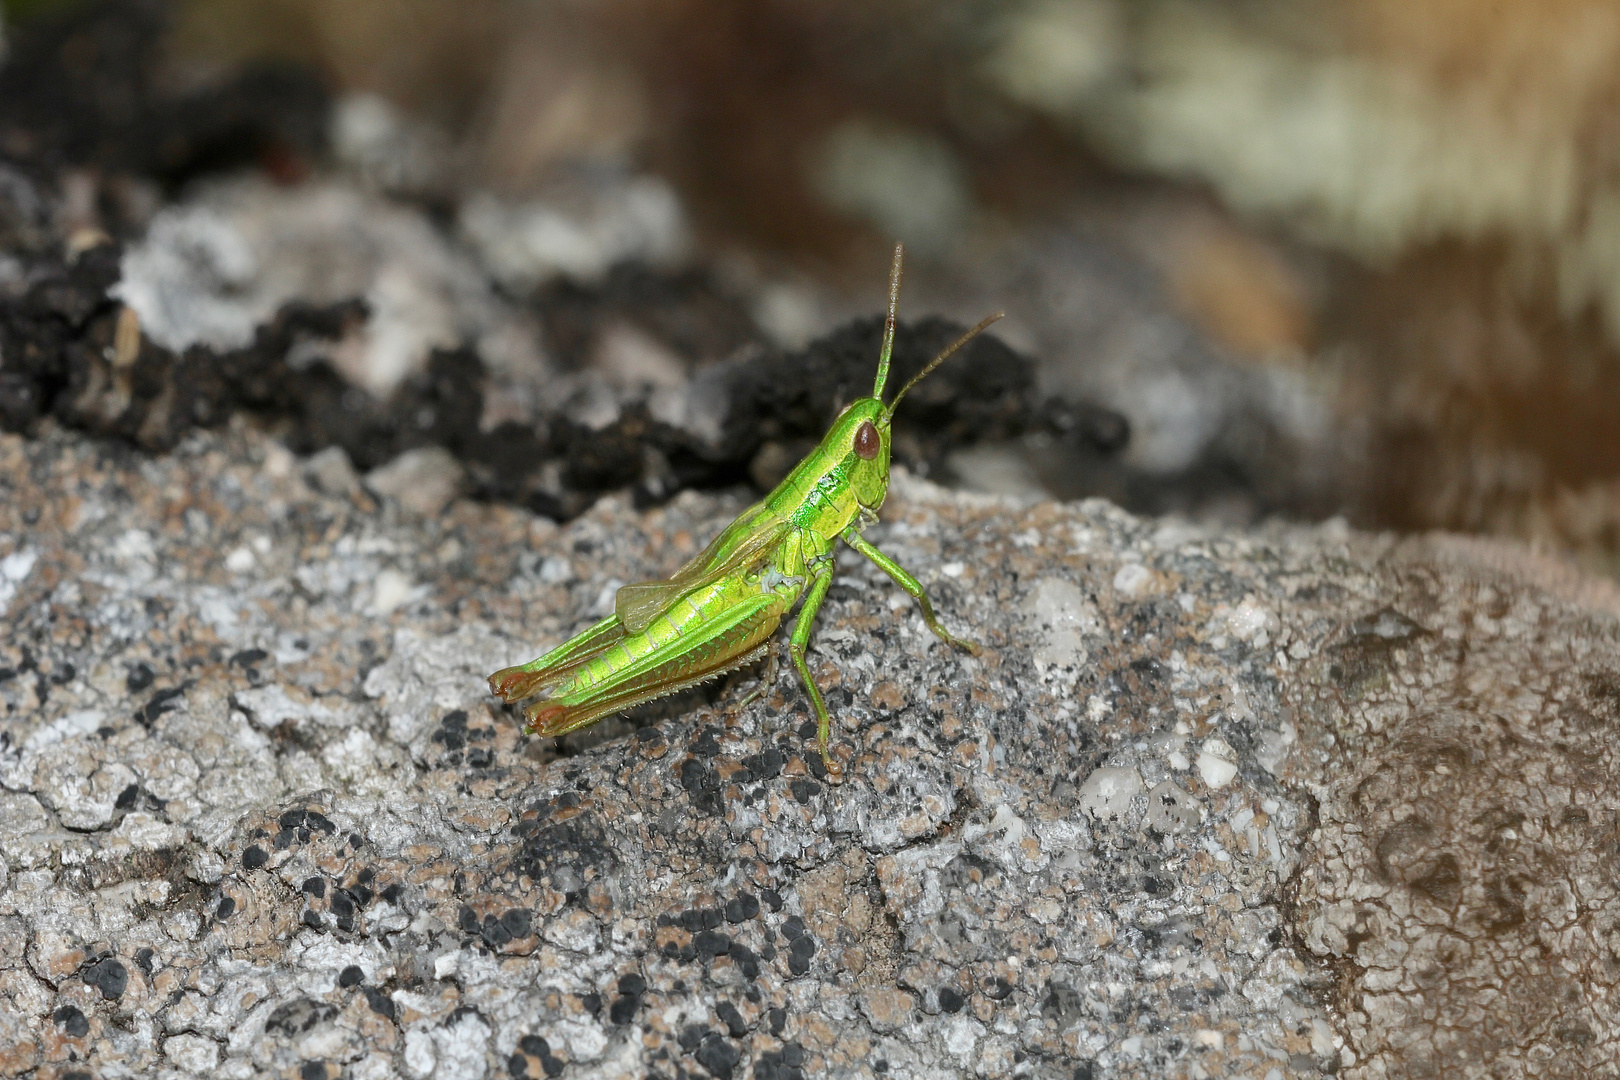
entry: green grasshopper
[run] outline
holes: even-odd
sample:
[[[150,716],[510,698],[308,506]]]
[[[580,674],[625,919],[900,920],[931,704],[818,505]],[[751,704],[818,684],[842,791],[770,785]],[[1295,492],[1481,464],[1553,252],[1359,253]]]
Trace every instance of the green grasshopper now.
[[[926,624],[942,641],[970,653],[978,648],[942,628],[926,593],[918,580],[861,536],[885,500],[890,476],[891,421],[898,403],[914,385],[1002,315],[986,317],[927,364],[887,405],[883,401],[896,325],[903,247],[895,246],[887,314],[872,397],[855,400],[842,411],[822,441],[768,496],[745,512],[667,580],[627,584],[616,592],[614,613],[537,659],[490,675],[491,692],[510,703],[545,694],[524,711],[535,734],[557,736],[768,657],[763,682],[733,707],[741,708],[775,684],[777,656],[768,643],[783,618],[803,595],[803,603],[788,648],[817,719],[817,746],[829,777],[841,779],[842,767],[829,754],[830,716],[804,658],[815,619],[833,579],[835,540],[839,538],[872,561],[918,602]]]

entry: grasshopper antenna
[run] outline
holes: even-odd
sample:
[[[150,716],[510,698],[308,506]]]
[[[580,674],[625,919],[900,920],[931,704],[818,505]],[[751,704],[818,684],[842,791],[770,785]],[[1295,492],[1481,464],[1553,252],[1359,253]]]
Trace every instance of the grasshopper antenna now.
[[[889,370],[897,321],[898,300],[901,280],[904,249],[902,243],[896,242],[893,254],[888,306],[873,396],[881,401]]]
[[[892,417],[901,400],[907,392],[948,358],[991,325],[1005,316],[1005,312],[998,312],[983,319],[931,360],[926,366],[907,382],[886,409],[887,416]]]

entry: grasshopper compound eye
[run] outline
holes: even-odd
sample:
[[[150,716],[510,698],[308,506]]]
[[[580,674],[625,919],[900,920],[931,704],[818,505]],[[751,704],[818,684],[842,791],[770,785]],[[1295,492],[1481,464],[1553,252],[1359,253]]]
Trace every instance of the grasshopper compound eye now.
[[[880,437],[873,423],[866,420],[855,432],[853,446],[855,453],[865,460],[872,460],[877,456],[881,448],[881,442]]]

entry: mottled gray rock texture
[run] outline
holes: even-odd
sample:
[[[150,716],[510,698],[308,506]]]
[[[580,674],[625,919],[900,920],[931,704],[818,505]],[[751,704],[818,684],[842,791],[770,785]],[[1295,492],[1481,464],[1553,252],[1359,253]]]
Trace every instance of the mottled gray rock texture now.
[[[612,497],[564,528],[508,507],[457,500],[430,516],[359,482],[341,461],[304,462],[243,424],[154,459],[60,432],[0,444],[0,1074],[37,1076],[566,1077],[600,1076],[1487,1077],[1607,1075],[1620,1052],[1617,1022],[1620,658],[1613,592],[1503,547],[1369,538],[1331,527],[1233,533],[1133,518],[1101,502],[1012,504],[900,480],[872,537],[929,586],[947,624],[985,643],[976,659],[937,643],[905,596],[862,560],[846,555],[821,618],[811,663],[834,706],[845,784],[818,775],[804,698],[789,671],[756,703],[728,713],[744,678],[605,724],[562,746],[523,736],[517,716],[485,693],[486,673],[531,656],[608,608],[616,584],[670,571],[742,507],[740,501],[688,494],[645,514]]]

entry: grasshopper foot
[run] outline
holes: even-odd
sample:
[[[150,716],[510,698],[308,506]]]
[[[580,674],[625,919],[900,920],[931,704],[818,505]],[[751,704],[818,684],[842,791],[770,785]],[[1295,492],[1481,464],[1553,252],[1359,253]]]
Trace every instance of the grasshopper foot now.
[[[843,765],[832,758],[824,749],[822,759],[827,781],[833,784],[842,784],[845,778],[845,771]]]

